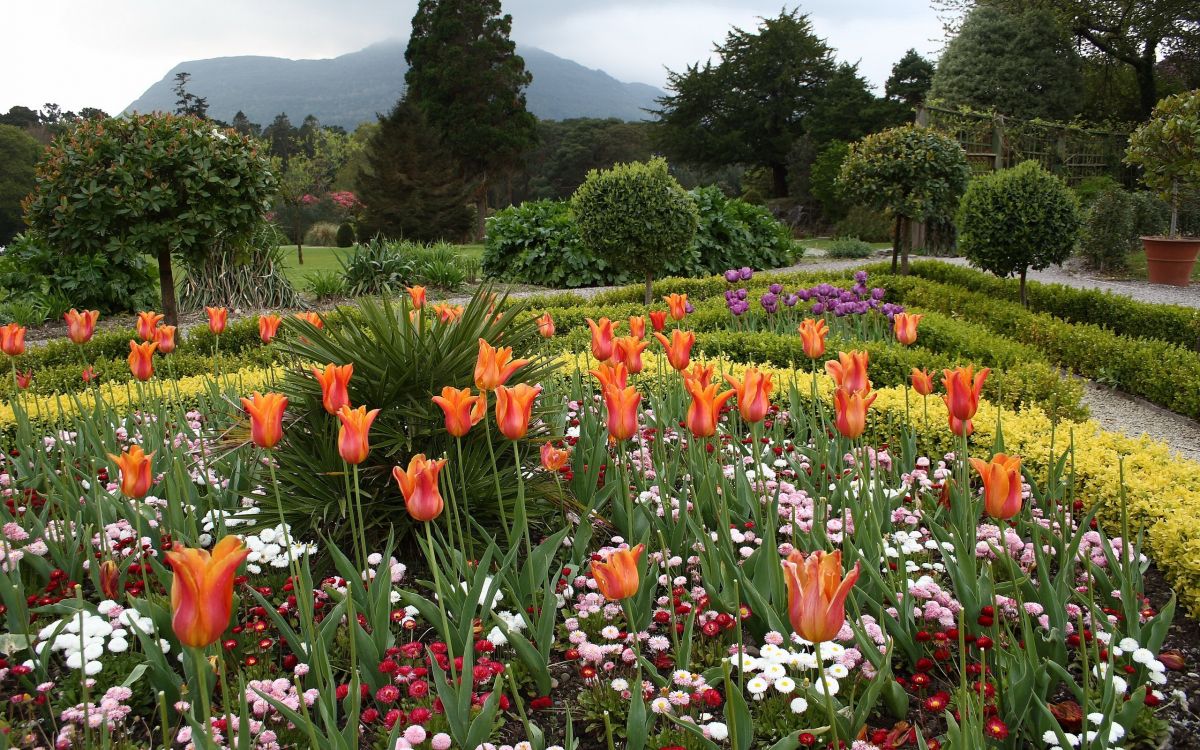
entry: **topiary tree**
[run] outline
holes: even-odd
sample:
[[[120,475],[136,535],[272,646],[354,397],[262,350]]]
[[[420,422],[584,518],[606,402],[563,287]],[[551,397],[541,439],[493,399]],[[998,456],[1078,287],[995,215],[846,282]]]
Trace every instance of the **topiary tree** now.
[[[1134,198],[1118,186],[1112,186],[1099,194],[1085,210],[1079,250],[1080,254],[1092,268],[1103,271],[1123,270],[1126,266],[1128,253],[1134,248],[1136,240]]]
[[[1161,194],[1171,207],[1169,234],[1172,238],[1178,236],[1180,199],[1181,193],[1200,190],[1200,89],[1161,99],[1155,107],[1151,118],[1131,134],[1126,161],[1144,168],[1142,179],[1147,186]]]
[[[217,243],[232,244],[251,235],[259,227],[276,183],[267,162],[252,139],[192,117],[153,114],[79,122],[54,141],[37,169],[37,187],[26,205],[26,222],[59,254],[102,260],[105,274],[145,276],[145,255],[157,257],[163,313],[173,323],[177,316],[172,256],[191,266],[199,265]]]
[[[1026,278],[1029,268],[1039,270],[1066,260],[1079,240],[1081,221],[1078,199],[1062,180],[1031,159],[1010,169],[990,173],[973,180],[962,200],[957,218],[959,247],[974,266],[1001,276],[1019,275],[1021,302],[1027,306]]]
[[[843,162],[837,183],[845,196],[852,201],[882,211],[888,211],[894,216],[892,270],[897,271],[897,256],[903,251],[900,273],[908,274],[908,245],[902,248],[901,237],[906,224],[951,217],[967,183],[969,168],[964,151],[954,139],[919,126],[907,125],[869,135],[852,145]]]
[[[581,238],[587,247],[613,265],[626,267],[646,278],[645,303],[652,303],[654,276],[699,263],[692,242],[698,226],[698,211],[691,197],[668,172],[667,162],[660,157],[649,161],[619,164],[605,171],[592,170],[572,198],[572,209]]]

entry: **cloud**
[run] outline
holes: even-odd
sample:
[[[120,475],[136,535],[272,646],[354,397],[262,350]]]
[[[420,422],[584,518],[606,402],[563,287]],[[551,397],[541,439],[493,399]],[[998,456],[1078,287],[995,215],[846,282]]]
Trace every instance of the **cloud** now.
[[[233,0],[111,0],[105,3],[4,2],[0,21],[8,33],[0,51],[0,68],[7,72],[0,86],[0,112],[16,104],[37,108],[52,100],[73,111],[91,105],[116,113],[180,61],[231,55],[266,55],[299,58],[333,57],[384,39],[407,36],[416,1],[374,0],[266,0],[250,3]],[[710,56],[714,42],[721,41],[731,26],[753,27],[758,17],[778,14],[780,0],[644,0],[640,2],[588,0],[510,0],[503,9],[514,16],[513,38],[627,80],[663,85],[667,68],[675,70]],[[928,55],[935,49],[941,28],[926,0],[812,0],[804,4],[816,32],[836,48],[839,61],[860,62],[861,72],[880,88],[892,65],[911,46]]]

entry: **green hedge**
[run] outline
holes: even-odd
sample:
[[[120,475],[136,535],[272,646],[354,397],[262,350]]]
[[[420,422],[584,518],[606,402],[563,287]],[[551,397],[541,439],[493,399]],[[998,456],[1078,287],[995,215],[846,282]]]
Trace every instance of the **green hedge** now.
[[[1140,302],[1125,296],[1106,291],[1078,289],[1064,285],[1029,282],[1027,288],[1030,310],[1037,312],[1045,312],[1070,322],[1094,324],[1122,335],[1145,339],[1158,339],[1196,350],[1200,342],[1200,309],[1182,306]],[[929,280],[957,286],[998,299],[1019,301],[1019,284],[1016,280],[1000,278],[972,269],[934,261],[921,261],[911,265],[911,274]],[[878,266],[871,270],[882,273],[887,266]]]
[[[1050,362],[1192,418],[1200,418],[1200,354],[1170,342],[1121,335],[1097,325],[1067,322],[1047,314],[1028,311],[1018,304],[958,287],[913,277],[891,277],[882,281],[892,297],[905,304],[959,316],[986,327],[992,334],[1009,337],[1038,349]]]

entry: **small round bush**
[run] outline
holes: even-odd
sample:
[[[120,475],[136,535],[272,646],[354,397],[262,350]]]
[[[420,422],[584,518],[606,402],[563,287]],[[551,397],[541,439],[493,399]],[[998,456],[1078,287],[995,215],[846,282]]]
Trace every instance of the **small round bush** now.
[[[698,213],[694,201],[670,174],[665,159],[657,158],[644,163],[618,164],[607,170],[592,170],[572,198],[572,210],[580,236],[586,246],[599,257],[615,265],[624,266],[646,279],[646,304],[651,302],[653,277],[671,273],[676,268],[687,268],[698,261],[697,252],[692,243],[698,224]]]
[[[827,257],[832,258],[861,259],[871,257],[874,253],[874,248],[868,243],[853,237],[834,238],[827,247],[825,252]]]
[[[355,241],[355,232],[353,226],[348,222],[344,222],[338,226],[335,238],[336,246],[340,248],[347,248],[352,246]]]
[[[1104,271],[1120,270],[1125,268],[1127,255],[1134,246],[1135,235],[1135,215],[1133,197],[1119,187],[1110,187],[1093,198],[1086,213],[1081,236],[1079,253],[1091,268]]]
[[[1036,270],[1064,262],[1069,256],[1079,239],[1081,223],[1078,199],[1062,180],[1048,172],[1035,161],[1026,161],[1013,168],[977,177],[970,185],[961,202],[958,215],[959,247],[974,266],[1001,276],[1018,275],[1021,281],[1021,300],[1026,304],[1025,284],[1027,272],[1031,267]]]
[[[323,222],[315,222],[306,232],[304,238],[304,244],[319,247],[327,247],[334,246],[337,240],[338,226],[331,222]]]

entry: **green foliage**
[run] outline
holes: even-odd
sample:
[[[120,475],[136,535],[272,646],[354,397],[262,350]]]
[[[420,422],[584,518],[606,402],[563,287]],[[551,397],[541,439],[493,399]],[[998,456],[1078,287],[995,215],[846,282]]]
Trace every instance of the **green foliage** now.
[[[591,172],[572,198],[572,212],[580,237],[587,248],[611,264],[624,266],[647,279],[647,295],[654,275],[685,274],[698,263],[698,251],[692,244],[698,222],[696,204],[668,172],[666,160],[657,158],[645,163],[619,164],[608,170]]]
[[[356,240],[354,228],[349,222],[344,222],[338,226],[334,240],[336,247],[343,248],[347,248],[352,246]]]
[[[837,186],[837,179],[843,163],[849,152],[849,144],[839,140],[833,140],[824,145],[816,156],[811,166],[809,184],[809,192],[820,203],[823,218],[829,222],[836,222],[845,218],[849,209]]]
[[[1170,218],[1170,205],[1149,191],[1136,191],[1131,194],[1134,213],[1134,231],[1136,236],[1151,236],[1160,234],[1168,229]]]
[[[1118,187],[1113,187],[1099,194],[1086,210],[1079,246],[1079,253],[1091,267],[1100,270],[1120,270],[1125,268],[1127,255],[1136,245],[1134,202],[1130,194]]]
[[[501,509],[493,483],[488,441],[493,441],[505,505],[510,507],[516,495],[516,474],[512,445],[493,428],[489,433],[480,425],[462,439],[463,460],[458,460],[455,440],[446,433],[441,409],[429,399],[445,386],[472,387],[479,339],[513,348],[517,356],[528,355],[541,339],[531,318],[517,319],[521,305],[508,306],[497,318],[491,311],[491,290],[486,288],[475,294],[456,323],[446,325],[427,313],[410,322],[407,297],[397,304],[364,300],[360,314],[320,330],[304,329],[305,342],[293,337],[283,347],[283,354],[304,362],[354,364],[354,374],[349,383],[350,403],[382,408],[370,432],[371,455],[358,469],[369,538],[385,537],[392,524],[399,534],[412,527],[391,471],[394,466],[406,466],[414,453],[452,457],[443,477],[459,491],[461,470],[467,485],[458,500],[476,522],[498,534]],[[289,397],[289,412],[297,415],[276,452],[285,514],[299,536],[319,533],[335,542],[346,542],[348,533],[340,508],[345,499],[347,478],[337,450],[337,419],[323,411],[319,386],[310,373],[296,368],[287,373],[279,389]],[[536,355],[515,373],[511,382],[543,382],[553,375],[552,362]],[[547,475],[525,484],[531,517],[546,511]],[[523,462],[537,463],[537,444],[545,439],[544,428],[534,423],[526,439],[520,441]],[[290,319],[284,325],[298,332],[302,326]]]
[[[1120,189],[1121,185],[1110,175],[1088,176],[1071,187],[1079,200],[1081,207],[1086,209],[1105,192],[1114,189]]]
[[[845,217],[838,221],[835,226],[835,233],[839,236],[857,237],[868,242],[892,242],[893,222],[886,212],[877,210],[863,206],[855,205],[848,209]]]
[[[632,275],[588,250],[582,242],[566,201],[541,200],[508,207],[498,212],[488,220],[482,271],[487,275],[555,288],[604,285],[632,281]]]
[[[712,274],[720,273],[729,268],[748,266],[752,268],[774,268],[790,264],[799,253],[788,229],[774,218],[767,209],[742,200],[728,198],[718,187],[703,187],[689,191],[698,211],[699,222],[692,246],[698,253],[701,272]]]
[[[874,254],[874,248],[868,243],[853,237],[839,237],[831,241],[826,248],[825,253],[828,258],[868,258]]]
[[[154,282],[143,256],[133,253],[109,259],[102,253],[79,255],[64,255],[37,233],[30,231],[16,236],[0,257],[0,287],[16,297],[45,303],[49,295],[57,293],[70,299],[72,305],[81,309],[98,309],[106,312],[135,310],[155,306]]]
[[[220,306],[255,309],[275,309],[297,307],[300,299],[284,271],[283,252],[279,246],[284,237],[272,226],[262,223],[251,236],[228,243],[220,239],[211,253],[186,267],[186,275],[181,285],[181,308],[190,311],[198,311],[207,306]]]
[[[965,153],[954,139],[925,128],[909,125],[873,134],[850,146],[849,153],[843,163],[837,182],[843,193],[855,201],[880,211],[888,210],[896,215],[915,220],[924,220],[951,215],[966,185],[969,174]]]
[[[958,35],[949,42],[933,76],[929,96],[951,107],[965,106],[982,111],[992,110],[1011,117],[1026,119],[1070,120],[1079,112],[1082,84],[1081,61],[1069,35],[1049,11],[1038,9],[1021,12],[1011,12],[989,5],[977,5],[967,16]]]
[[[451,291],[458,289],[467,278],[457,250],[453,245],[442,242],[426,246],[407,244],[408,251],[414,262],[416,280],[421,284]]]
[[[42,151],[40,144],[23,130],[12,125],[0,124],[0,246],[6,245],[23,227],[21,201],[35,186],[35,165]]]
[[[910,48],[905,54],[893,67],[885,85],[885,93],[888,98],[900,102],[911,110],[923,102],[932,82],[935,71],[933,63],[918,54],[915,49]]]
[[[517,202],[545,199],[566,199],[577,189],[591,169],[606,169],[614,164],[648,160],[653,155],[649,136],[650,124],[645,122],[626,122],[618,119],[577,118],[562,121],[539,120],[537,124],[538,145],[527,155],[522,172],[514,178],[513,193]]]
[[[416,263],[402,243],[388,242],[378,235],[368,242],[357,244],[352,253],[337,258],[342,270],[343,289],[350,296],[360,296],[398,293],[415,281]]]
[[[56,138],[37,170],[37,188],[27,207],[26,220],[54,251],[101,270],[102,284],[137,289],[146,270],[145,254],[158,257],[164,313],[174,316],[174,287],[170,259],[174,255],[186,263],[200,263],[219,240],[231,244],[250,235],[260,224],[276,181],[254,142],[232,130],[223,131],[194,118],[157,114],[77,122],[68,133]]]
[[[420,110],[406,101],[397,103],[388,116],[380,119],[378,128],[367,147],[367,163],[357,182],[356,191],[364,206],[364,216],[358,233],[361,238],[378,234],[395,239],[407,238],[423,241],[460,238],[469,232],[472,217],[468,207],[471,189],[463,181],[452,156]]]
[[[1142,180],[1172,205],[1170,236],[1176,236],[1178,227],[1178,214],[1180,193],[1200,192],[1200,89],[1163,99],[1155,106],[1152,118],[1131,134],[1126,162],[1143,168]]]
[[[337,235],[339,227],[336,223],[324,221],[320,221],[311,225],[304,234],[304,244],[313,246],[326,247],[336,246],[337,239]]]
[[[1078,200],[1061,179],[1049,173],[1035,161],[1027,161],[1015,167],[974,178],[963,198],[957,218],[959,247],[973,265],[1000,276],[1019,275],[1023,285],[1028,268],[1040,269],[1066,261],[1078,241],[1081,223]]]
[[[343,296],[346,287],[344,278],[340,273],[333,271],[319,271],[308,274],[305,279],[305,291],[319,302]]]

